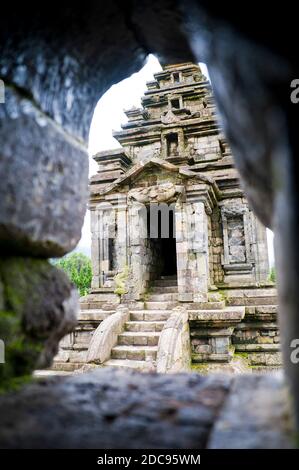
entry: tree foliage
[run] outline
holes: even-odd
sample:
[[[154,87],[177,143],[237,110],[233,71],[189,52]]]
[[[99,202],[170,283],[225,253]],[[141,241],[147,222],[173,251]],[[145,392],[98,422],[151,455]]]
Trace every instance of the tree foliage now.
[[[60,268],[67,274],[70,279],[76,286],[81,296],[83,296],[87,294],[91,284],[92,275],[91,262],[90,258],[82,253],[75,253],[77,252],[66,255],[62,258],[58,260],[53,261],[56,267]]]

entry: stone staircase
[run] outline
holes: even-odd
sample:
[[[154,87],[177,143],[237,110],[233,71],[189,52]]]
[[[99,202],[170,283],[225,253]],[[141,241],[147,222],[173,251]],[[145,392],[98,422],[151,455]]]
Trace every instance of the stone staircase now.
[[[78,323],[73,333],[64,337],[60,344],[60,349],[51,367],[52,371],[60,373],[62,372],[71,373],[82,368],[86,362],[86,357],[90,342],[95,331],[102,321],[111,315],[115,310],[109,309],[101,303],[95,302],[87,304],[82,302],[78,318]]]
[[[277,310],[276,289],[269,288],[243,288],[226,290],[221,296],[210,293],[209,301],[185,305],[189,313],[192,359],[198,361],[213,360],[227,358],[234,351],[243,355],[248,355],[251,365],[259,368],[263,368],[272,364],[276,366],[280,362],[279,351],[279,334],[276,320]],[[112,349],[110,358],[101,367],[113,366],[123,369],[133,369],[147,372],[156,370],[156,359],[160,334],[174,307],[179,306],[178,297],[177,281],[175,277],[165,276],[153,282],[150,294],[142,301],[137,301],[129,306],[129,321],[127,321],[123,332],[119,334],[117,344]],[[88,301],[82,302],[77,326],[74,334],[63,339],[60,350],[51,368],[53,372],[62,373],[72,373],[77,370],[84,370],[87,360],[87,354],[91,339],[96,329],[105,318],[109,317],[116,307],[112,302],[99,302],[99,296],[88,295]],[[210,344],[214,351],[217,342],[221,342],[219,334],[222,338],[226,334],[223,328],[227,328],[230,322],[234,322],[234,331],[230,350],[224,353],[219,350],[217,357],[209,352]],[[241,310],[245,312],[244,319],[239,318]]]
[[[130,319],[125,325],[125,331],[118,336],[118,342],[111,352],[111,358],[103,364],[105,366],[112,366],[127,369],[132,369],[144,371],[151,371],[155,370],[155,365],[159,339],[162,330],[166,321],[171,314],[172,308],[177,305],[177,278],[170,276],[165,276],[158,280],[154,281],[150,294],[143,304],[143,309],[136,308],[130,309]]]

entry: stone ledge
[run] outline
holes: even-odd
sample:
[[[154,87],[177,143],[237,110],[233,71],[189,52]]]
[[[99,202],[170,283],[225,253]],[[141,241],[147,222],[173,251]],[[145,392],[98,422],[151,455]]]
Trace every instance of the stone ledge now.
[[[0,432],[0,448],[7,448],[163,448],[235,448],[291,448],[293,445],[287,394],[282,376],[267,376],[245,375],[236,377],[212,375],[205,377],[195,374],[180,374],[172,375],[144,374],[106,368],[87,374],[81,374],[76,376],[44,379],[17,392],[0,398],[0,411],[2,426]]]
[[[240,375],[234,381],[231,391],[214,427],[207,447],[214,449],[220,448],[227,449],[276,449],[295,448],[294,433],[290,418],[291,414],[289,406],[290,402],[287,389],[283,380],[282,374],[250,375]]]
[[[238,323],[244,318],[245,312],[245,307],[240,306],[238,307],[227,307],[221,310],[189,310],[188,313],[189,317],[189,321],[193,321],[205,323],[210,322],[215,322],[215,326],[219,323],[230,324]]]

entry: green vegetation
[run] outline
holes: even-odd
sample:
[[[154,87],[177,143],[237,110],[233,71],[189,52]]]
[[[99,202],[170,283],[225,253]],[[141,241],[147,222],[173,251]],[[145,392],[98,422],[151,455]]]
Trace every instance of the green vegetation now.
[[[222,301],[223,300],[226,304],[227,302],[227,292],[225,290],[219,289],[218,289],[217,293],[218,293]]]
[[[58,260],[54,260],[53,264],[64,271],[77,288],[81,297],[87,294],[91,285],[92,274],[91,263],[90,258],[85,255],[81,253],[71,253]]]
[[[198,373],[202,375],[207,375],[209,372],[209,365],[206,363],[200,364],[202,363],[196,363],[192,362],[191,365],[191,371],[194,372]]]
[[[276,271],[275,267],[272,267],[269,274],[269,280],[273,282],[274,284],[276,281]]]

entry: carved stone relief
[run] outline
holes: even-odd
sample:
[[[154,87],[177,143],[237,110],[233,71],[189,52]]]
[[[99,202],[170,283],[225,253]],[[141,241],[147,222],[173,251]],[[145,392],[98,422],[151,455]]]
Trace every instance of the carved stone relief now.
[[[128,194],[128,201],[136,201],[140,203],[152,203],[156,202],[157,203],[166,202],[171,200],[178,195],[181,195],[183,191],[183,186],[172,184],[174,183],[163,183],[165,184],[156,185],[144,188],[140,188],[132,189]]]

